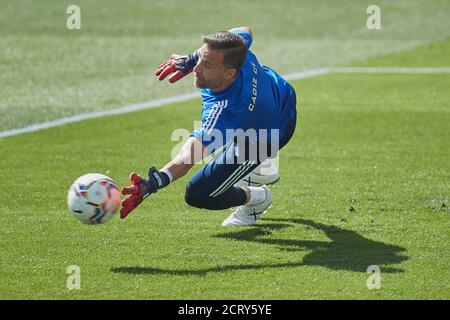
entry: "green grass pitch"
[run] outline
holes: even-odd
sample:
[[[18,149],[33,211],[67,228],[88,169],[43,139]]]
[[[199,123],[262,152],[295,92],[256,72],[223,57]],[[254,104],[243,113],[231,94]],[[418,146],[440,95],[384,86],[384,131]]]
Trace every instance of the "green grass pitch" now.
[[[329,74],[292,82],[299,96],[298,128],[293,138],[280,155],[281,180],[273,187],[274,203],[256,226],[225,229],[219,225],[231,210],[209,211],[190,208],[184,201],[184,187],[192,173],[149,198],[124,221],[117,217],[102,226],[81,225],[66,209],[66,195],[71,182],[84,173],[97,172],[109,175],[120,185],[127,185],[129,171],[145,172],[149,165],[163,166],[170,158],[171,149],[180,141],[170,141],[171,132],[178,127],[191,130],[199,115],[200,99],[144,111],[75,123],[34,133],[0,139],[0,299],[450,299],[450,219],[450,74]],[[54,26],[65,21],[65,3],[60,22],[58,2],[48,1],[31,15],[26,3],[16,18],[6,15],[18,4],[6,3],[2,12],[7,28],[2,28],[0,112],[0,129],[5,130],[81,112],[96,110],[192,91],[190,78],[172,87],[149,80],[149,70],[170,51],[194,48],[200,33],[237,25],[255,25],[255,51],[262,63],[272,65],[286,74],[289,70],[288,60],[278,61],[277,56],[292,44],[303,61],[294,61],[293,71],[330,65],[429,67],[450,67],[450,43],[448,30],[431,20],[441,16],[445,1],[432,1],[422,7],[421,1],[380,2],[386,5],[386,32],[372,40],[389,46],[368,50],[362,37],[365,15],[363,4],[361,20],[352,1],[344,1],[339,10],[325,10],[333,2],[286,1],[285,6],[292,9],[290,15],[303,17],[304,29],[295,24],[289,30],[279,25],[269,28],[255,16],[271,6],[269,0],[244,13],[240,20],[231,18],[232,2],[227,3],[224,15],[216,20],[208,18],[202,26],[192,18],[195,13],[187,4],[186,29],[173,31],[176,41],[170,38],[171,30],[158,13],[148,27],[142,20],[153,11],[165,13],[175,4],[158,4],[139,13],[139,0],[124,11],[128,16],[119,18],[119,1],[101,12],[102,2],[80,2],[86,19],[82,27],[85,34],[79,37]],[[403,25],[396,18],[406,9],[412,18],[420,10],[429,14],[428,19],[418,21],[416,36],[401,40]],[[68,290],[66,270],[72,264],[81,268],[81,290]],[[368,290],[367,267],[378,265],[381,271],[381,289]],[[76,66],[67,63],[76,44],[81,44],[78,59],[91,68],[75,73]],[[300,52],[301,44],[289,41],[297,35],[305,41],[306,52]],[[96,15],[102,15],[117,23],[105,27]],[[48,56],[51,47],[62,56],[59,61]],[[150,53],[149,34],[159,49]],[[346,16],[350,16],[335,29],[331,24]],[[110,74],[108,64],[112,61],[119,67]],[[275,48],[264,47],[263,41],[278,43]],[[283,21],[283,16],[275,10],[275,21]],[[103,57],[95,50],[112,50]],[[135,26],[127,24],[134,15],[137,21]],[[322,50],[329,45],[335,56]],[[121,52],[123,56],[114,60],[112,54]],[[46,58],[40,63],[33,63],[33,58]],[[329,31],[330,42],[321,42]],[[323,13],[310,19],[308,13]],[[47,45],[40,48],[39,39]]]

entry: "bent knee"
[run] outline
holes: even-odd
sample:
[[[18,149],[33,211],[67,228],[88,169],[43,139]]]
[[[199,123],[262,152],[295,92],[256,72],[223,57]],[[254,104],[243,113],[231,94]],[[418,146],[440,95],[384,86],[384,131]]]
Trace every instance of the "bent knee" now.
[[[190,182],[189,182],[186,187],[185,196],[185,200],[187,204],[193,207],[200,208],[205,208],[206,202],[203,195],[200,194]]]

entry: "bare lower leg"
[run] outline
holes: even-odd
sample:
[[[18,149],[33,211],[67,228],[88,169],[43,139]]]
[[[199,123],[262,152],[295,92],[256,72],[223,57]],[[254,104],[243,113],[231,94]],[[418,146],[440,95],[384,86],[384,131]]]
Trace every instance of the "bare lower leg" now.
[[[250,190],[246,187],[242,187],[240,188],[244,191],[246,195],[246,199],[245,204],[250,200]]]

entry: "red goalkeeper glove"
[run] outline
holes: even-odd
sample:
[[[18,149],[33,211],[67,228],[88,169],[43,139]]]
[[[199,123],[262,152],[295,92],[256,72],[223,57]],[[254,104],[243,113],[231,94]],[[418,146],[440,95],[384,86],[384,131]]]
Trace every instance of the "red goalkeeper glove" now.
[[[196,65],[198,61],[198,55],[197,51],[193,53],[194,54],[181,56],[176,54],[172,54],[170,58],[161,64],[156,71],[155,74],[160,81],[165,79],[169,74],[172,74],[168,79],[170,83],[173,83],[184,77],[190,73]]]
[[[170,180],[168,176],[165,172],[157,171],[155,167],[151,167],[149,171],[149,175],[147,179],[142,178],[142,177],[134,172],[130,173],[130,180],[132,184],[131,186],[122,188],[122,195],[127,195],[129,196],[122,201],[122,207],[120,211],[120,216],[122,220],[141,203],[146,197],[169,184]]]

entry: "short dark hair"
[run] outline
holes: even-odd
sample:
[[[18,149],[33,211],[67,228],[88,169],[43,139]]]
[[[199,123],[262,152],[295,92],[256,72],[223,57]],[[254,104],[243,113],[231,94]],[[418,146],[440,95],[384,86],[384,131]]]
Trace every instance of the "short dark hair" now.
[[[207,44],[208,48],[215,50],[220,50],[224,52],[224,64],[225,68],[235,68],[238,72],[243,64],[245,60],[247,54],[247,50],[245,40],[240,36],[234,33],[227,31],[219,31],[206,36],[202,36],[203,43]]]

